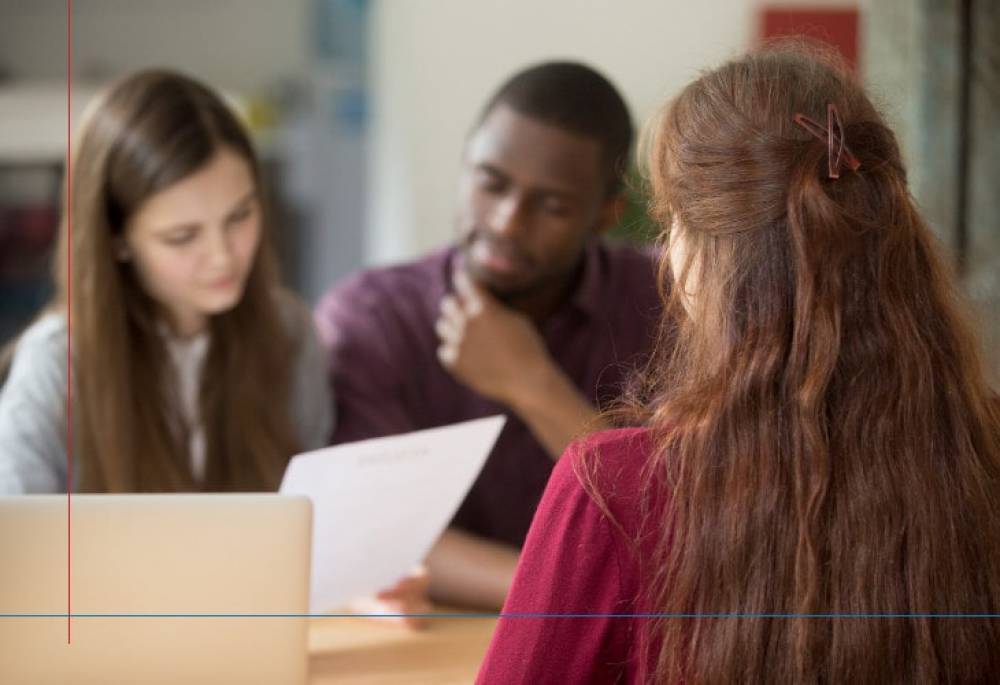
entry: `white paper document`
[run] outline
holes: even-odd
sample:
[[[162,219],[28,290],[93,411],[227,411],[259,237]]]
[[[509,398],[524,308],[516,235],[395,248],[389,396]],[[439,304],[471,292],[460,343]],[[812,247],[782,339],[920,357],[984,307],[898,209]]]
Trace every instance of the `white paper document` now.
[[[453,516],[481,470],[506,420],[502,415],[437,428],[336,446],[298,455],[291,460],[280,488],[281,493],[309,495],[313,503],[313,525],[310,612],[323,612],[342,607],[349,601],[390,587],[422,561]]]

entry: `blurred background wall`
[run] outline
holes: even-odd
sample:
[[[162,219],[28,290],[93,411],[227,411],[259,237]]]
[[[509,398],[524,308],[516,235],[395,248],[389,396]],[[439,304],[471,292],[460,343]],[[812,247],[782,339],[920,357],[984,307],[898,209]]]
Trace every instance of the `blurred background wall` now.
[[[907,164],[910,188],[925,218],[951,257],[974,309],[988,363],[992,367],[994,387],[1000,389],[1000,178],[1000,3],[993,0],[871,0],[865,4],[862,56],[863,75],[898,134]]]
[[[309,0],[73,0],[73,57],[75,78],[112,77],[143,66],[166,65],[196,74],[211,82],[233,88],[256,90],[280,78],[297,77],[309,66],[307,35]],[[10,76],[27,79],[64,80],[66,72],[66,0],[3,0],[0,27],[0,67]]]
[[[565,58],[583,60],[604,72],[622,91],[639,126],[671,95],[705,68],[752,46],[760,32],[760,16],[767,3],[750,0],[649,1],[619,0],[433,0],[422,2],[376,2],[373,13],[373,101],[369,257],[375,261],[393,261],[451,239],[456,176],[464,137],[487,97],[513,72],[536,61]],[[794,3],[797,8],[854,8],[856,2],[808,1]]]
[[[998,5],[991,0],[804,0],[791,3],[754,0],[158,0],[74,0],[73,80],[79,85],[78,106],[101,83],[143,66],[168,66],[191,73],[228,94],[251,125],[261,147],[278,208],[287,280],[311,303],[333,281],[358,268],[412,257],[452,239],[456,178],[463,141],[484,100],[509,74],[536,61],[557,58],[580,59],[598,68],[620,86],[640,126],[667,97],[702,70],[746,49],[780,25],[829,35],[831,14],[853,16],[852,42],[859,69],[899,132],[911,167],[913,192],[962,271],[988,334],[996,336],[1000,307],[1000,253],[997,85]],[[58,177],[65,140],[66,8],[64,0],[0,0],[0,298],[0,315],[20,322],[42,295],[16,295],[3,288],[5,273],[27,269],[29,260],[12,258],[17,250],[43,253],[58,193]],[[50,149],[33,159],[17,147],[42,128]],[[17,231],[29,236],[27,246],[9,237]],[[0,323],[0,339],[10,336]]]

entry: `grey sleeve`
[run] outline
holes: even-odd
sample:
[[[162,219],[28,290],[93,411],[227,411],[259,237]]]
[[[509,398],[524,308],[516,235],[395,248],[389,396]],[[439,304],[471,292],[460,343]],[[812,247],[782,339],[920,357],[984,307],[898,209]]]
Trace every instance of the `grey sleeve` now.
[[[65,327],[59,317],[50,316],[40,320],[27,329],[18,343],[7,380],[0,392],[0,494],[49,493],[66,492],[66,419],[67,349]]]
[[[298,436],[303,450],[311,450],[326,446],[330,443],[334,418],[333,403],[327,361],[319,343],[317,331],[308,310],[303,308],[301,321],[298,327],[299,333],[299,349],[294,371],[292,391],[292,419],[298,430]]]

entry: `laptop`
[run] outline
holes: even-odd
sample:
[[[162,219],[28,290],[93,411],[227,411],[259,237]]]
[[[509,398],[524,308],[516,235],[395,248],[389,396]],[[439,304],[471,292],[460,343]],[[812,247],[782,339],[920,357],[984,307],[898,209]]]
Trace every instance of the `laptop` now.
[[[0,496],[0,683],[45,684],[268,683],[299,685],[307,680],[307,607],[309,589],[311,506],[307,497],[267,494],[78,495],[72,496],[72,583],[67,579],[67,499],[65,495]],[[71,644],[66,617],[68,588],[71,592]]]

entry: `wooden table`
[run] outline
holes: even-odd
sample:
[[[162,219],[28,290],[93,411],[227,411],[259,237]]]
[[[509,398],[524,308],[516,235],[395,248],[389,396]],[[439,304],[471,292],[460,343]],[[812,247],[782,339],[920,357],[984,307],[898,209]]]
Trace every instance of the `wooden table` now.
[[[473,682],[494,630],[496,619],[470,616],[455,617],[450,611],[446,616],[429,619],[427,627],[421,631],[415,631],[385,619],[363,618],[312,618],[309,629],[310,685],[333,683],[352,685],[383,684],[429,684],[438,685],[465,684]]]

